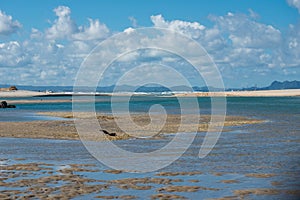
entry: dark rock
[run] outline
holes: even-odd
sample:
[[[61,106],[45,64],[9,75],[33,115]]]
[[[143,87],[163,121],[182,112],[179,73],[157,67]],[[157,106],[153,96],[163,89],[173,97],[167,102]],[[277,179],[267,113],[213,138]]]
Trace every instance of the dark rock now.
[[[16,108],[16,106],[14,105],[8,105],[6,101],[2,101],[0,104],[0,108]]]
[[[0,105],[1,108],[7,108],[7,104],[8,105],[6,101],[2,101]]]
[[[109,132],[105,130],[100,130],[105,134],[111,136],[117,136],[117,134],[115,133],[109,133]]]
[[[8,105],[7,108],[16,108],[16,106],[14,105]]]
[[[18,90],[16,86],[10,86],[9,89],[9,91],[14,91]]]

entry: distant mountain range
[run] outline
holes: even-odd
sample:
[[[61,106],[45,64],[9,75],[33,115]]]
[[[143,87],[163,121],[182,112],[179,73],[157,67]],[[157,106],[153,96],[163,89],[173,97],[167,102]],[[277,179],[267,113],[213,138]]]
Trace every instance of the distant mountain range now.
[[[169,92],[173,91],[174,92],[185,92],[200,91],[204,92],[211,91],[220,91],[220,89],[211,87],[205,87],[207,86],[201,87],[195,86],[191,88],[186,86],[176,86],[169,88],[157,85],[149,85],[138,87],[127,85],[118,86],[112,85],[113,86],[98,87],[96,92],[105,92],[109,93],[114,91],[117,92],[133,92],[131,91],[140,92],[150,92],[154,93]],[[276,81],[272,82],[270,86],[258,88],[260,87],[241,88],[243,89],[237,88],[229,88],[225,90],[246,90],[250,91],[257,90],[271,90],[294,89],[300,89],[300,81],[294,81],[286,81],[282,82]],[[62,92],[73,92],[73,86],[31,86],[17,85],[16,87],[21,90],[45,91]],[[82,87],[81,92],[90,92],[92,88]],[[6,88],[10,87],[10,85],[0,85],[0,88]]]
[[[293,80],[295,81],[283,81],[285,82],[273,81],[270,86],[264,87],[254,87],[239,89],[232,89],[235,90],[245,90],[249,91],[258,90],[274,90],[291,89],[300,89],[300,81],[299,81]]]
[[[264,89],[273,90],[290,89],[300,89],[300,81],[296,81],[296,80],[294,81],[286,81],[282,82],[276,81],[272,82],[272,84]]]

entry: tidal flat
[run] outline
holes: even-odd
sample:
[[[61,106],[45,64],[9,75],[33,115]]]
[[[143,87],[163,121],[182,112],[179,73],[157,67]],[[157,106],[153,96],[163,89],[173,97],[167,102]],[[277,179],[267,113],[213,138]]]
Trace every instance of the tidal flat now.
[[[133,199],[288,199],[299,199],[300,177],[299,128],[299,98],[227,98],[227,115],[224,128],[216,145],[206,157],[199,159],[199,150],[203,142],[210,119],[208,112],[209,99],[199,98],[203,113],[198,124],[192,123],[196,117],[190,114],[191,121],[182,127],[186,134],[195,134],[195,138],[192,144],[182,156],[171,164],[156,171],[145,173],[128,172],[123,170],[110,168],[92,156],[79,139],[75,126],[70,102],[27,104],[18,104],[16,110],[2,110],[0,114],[4,120],[0,122],[1,129],[0,148],[0,187],[1,199]],[[123,133],[114,123],[115,120],[127,122],[122,113],[113,116],[109,111],[106,97],[98,97],[97,110],[97,117],[93,116],[104,130],[110,133],[116,133],[117,136],[109,136],[115,145],[125,150],[137,153],[152,152],[168,144],[174,137],[181,119],[177,114],[176,103],[173,98],[155,98],[148,101],[140,97],[132,102],[131,120],[142,127],[147,126],[150,133],[154,126],[149,126],[154,118],[159,122],[166,119],[165,126],[161,127],[159,134],[152,137],[142,137],[149,136],[138,129],[128,126],[124,127],[133,130],[136,137],[125,135],[121,137]],[[161,102],[169,111],[167,118],[153,114],[143,113],[150,106]],[[168,159],[167,155],[157,156],[157,162]],[[125,157],[120,160],[121,164],[129,161]],[[88,120],[90,114],[80,116]],[[100,145],[108,141],[104,140],[96,143]],[[198,133],[191,132],[196,126]],[[97,134],[103,134],[99,127]],[[174,153],[181,151],[175,147]]]
[[[139,126],[131,126],[128,122],[127,116],[121,115],[114,116],[107,114],[97,114],[97,118],[102,129],[116,133],[116,136],[112,136],[106,135],[103,139],[115,140],[128,139],[132,137],[126,133],[129,133],[138,137],[148,137],[150,132],[157,136],[163,136],[167,134],[173,134],[178,132],[182,132],[186,133],[198,131],[201,132],[206,132],[211,119],[211,115],[204,115],[200,117],[197,115],[185,115],[169,114],[166,118],[163,116],[158,114],[150,116],[156,120],[152,120],[148,114],[131,114],[131,120]],[[38,115],[51,116],[61,120],[53,120],[17,122],[0,122],[1,129],[0,130],[0,137],[32,138],[57,139],[80,139],[73,120],[73,112],[39,112]],[[263,120],[256,119],[252,119],[248,117],[232,116],[226,116],[224,123],[224,132],[231,130],[229,127],[263,123]],[[89,113],[76,113],[84,119],[94,116]],[[93,134],[104,134],[99,127],[99,132],[91,133],[91,139],[93,139]],[[215,122],[216,126],[220,124],[223,119],[221,116],[220,121]],[[125,128],[126,132],[120,128],[120,122]],[[184,117],[189,119],[183,122],[181,121]],[[165,123],[161,127],[159,126],[165,119]],[[151,126],[146,126],[151,122],[152,122]],[[118,120],[118,124],[116,123],[116,119]]]
[[[142,174],[129,174],[121,170],[100,169],[97,163],[75,163],[63,164],[59,161],[37,162],[33,162],[24,158],[6,159],[2,158],[0,168],[0,181],[1,199],[84,199],[88,198],[105,199],[139,199],[143,198],[150,199],[218,199],[255,199],[259,198],[266,199],[271,199],[281,197],[292,199],[299,197],[299,190],[296,189],[272,187],[269,186],[272,181],[278,179],[278,173],[271,176],[264,176],[258,173],[254,176],[250,177],[246,175],[235,173],[223,173],[218,177],[215,172],[199,171],[184,171],[170,172],[162,170],[158,172]]]

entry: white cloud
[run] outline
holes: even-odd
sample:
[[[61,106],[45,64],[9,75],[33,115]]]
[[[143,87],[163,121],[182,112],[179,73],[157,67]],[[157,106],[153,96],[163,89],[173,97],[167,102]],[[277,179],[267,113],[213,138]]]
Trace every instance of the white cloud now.
[[[31,39],[38,39],[43,37],[43,33],[37,29],[33,28],[31,30],[31,36],[30,34]]]
[[[54,39],[54,40],[58,39],[81,40],[93,40],[104,39],[108,37],[110,33],[110,32],[106,25],[101,23],[98,19],[92,20],[94,19],[88,19],[89,23],[89,26],[80,26],[78,27],[76,23],[71,17],[71,11],[69,7],[63,6],[59,6],[53,10],[58,18],[54,21],[51,27],[47,29],[45,33],[45,37],[48,39]],[[32,34],[33,38],[37,34],[35,30]]]
[[[40,30],[32,27],[30,37],[22,42],[20,41],[13,41],[0,43],[0,67],[3,73],[8,75],[5,77],[1,77],[4,82],[15,84],[57,85],[72,85],[78,69],[83,60],[95,46],[99,42],[106,38],[110,35],[110,30],[97,19],[88,19],[89,24],[86,26],[77,26],[76,21],[72,19],[70,7],[60,6],[53,10],[57,17],[46,30]]]
[[[63,39],[67,38],[72,35],[72,34],[77,32],[77,27],[76,23],[72,20],[70,15],[71,13],[71,9],[65,6],[59,6],[53,10],[58,18],[58,19],[55,20],[53,24],[50,28],[46,30],[46,38],[49,39]]]
[[[298,25],[290,25],[288,32],[288,34],[286,38],[280,53],[282,61],[281,66],[287,66],[296,67],[300,68],[300,24],[296,24]]]
[[[224,16],[208,16],[213,23],[213,27],[201,27],[200,23],[176,20],[172,21],[167,21],[160,15],[152,16],[151,19],[155,27],[168,28],[182,33],[198,41],[208,52],[212,57],[221,71],[226,83],[239,84],[234,81],[235,77],[244,77],[245,81],[243,84],[249,84],[254,81],[258,83],[266,81],[266,75],[270,80],[289,75],[295,76],[295,71],[299,71],[300,65],[300,26],[291,26],[288,34],[283,33],[278,29],[273,26],[259,22],[259,16],[251,10],[249,10],[249,15],[243,14],[229,13]],[[287,70],[291,67],[295,67],[299,70]]]
[[[287,0],[287,1],[289,5],[294,7],[297,8],[299,13],[300,13],[300,0]]]
[[[129,33],[127,34],[134,32],[135,29],[131,27],[127,28],[122,32]]]
[[[133,27],[137,27],[138,26],[137,19],[132,16],[128,17],[128,18],[131,22]]]
[[[105,24],[101,24],[98,19],[94,20],[90,19],[89,20],[90,23],[88,27],[83,26],[79,27],[79,32],[74,34],[73,35],[72,37],[77,40],[88,40],[103,39],[107,38],[109,36],[110,32],[106,25]]]
[[[249,15],[232,13],[222,16],[208,16],[212,22],[210,26],[205,26],[196,21],[166,20],[162,15],[150,16],[154,27],[166,28],[184,34],[200,43],[208,52],[214,60],[222,73],[224,80],[228,85],[246,86],[254,82],[259,84],[279,78],[286,77],[290,78],[297,77],[300,71],[300,25],[291,25],[285,30],[280,30],[273,26],[260,22],[255,12],[251,11]],[[113,32],[98,19],[88,19],[88,23],[84,25],[77,25],[76,21],[71,17],[71,8],[60,6],[53,10],[57,18],[44,30],[32,28],[30,37],[22,41],[9,41],[0,43],[0,72],[6,76],[1,76],[2,81],[14,84],[59,85],[72,85],[78,69],[82,61],[97,44],[110,36]],[[127,68],[122,63],[135,64],[146,63],[149,59],[153,61],[157,56],[157,64],[161,63],[178,65],[176,69],[184,71],[185,67],[177,58],[158,51],[134,52],[120,58],[111,76],[116,76],[120,73],[125,73]],[[17,31],[22,25],[0,11],[0,34],[8,35]],[[159,41],[154,38],[147,38],[140,40],[130,38],[120,41],[126,53],[130,46],[138,44],[150,44],[159,45]],[[178,47],[178,52],[183,52],[182,46],[189,46],[179,38],[171,38],[163,35],[165,48],[173,46],[175,40]],[[129,34],[134,33],[134,28],[128,28],[123,31]],[[4,17],[9,24],[14,26],[3,25]],[[191,52],[190,56],[196,59],[198,55]],[[293,5],[298,5],[296,1],[288,1]],[[194,72],[186,72],[191,77]],[[3,27],[8,27],[5,32]],[[190,45],[188,49],[194,49]]]
[[[178,20],[168,21],[166,21],[162,15],[157,15],[155,16],[151,16],[151,21],[153,22],[154,26],[160,28],[164,28],[171,29],[171,30],[179,32],[188,36],[192,38],[199,38],[205,28],[206,27],[197,22],[190,22]]]
[[[27,64],[30,62],[30,58],[29,57],[25,52],[21,45],[16,41],[9,41],[11,42],[4,43],[0,43],[0,68],[7,67],[22,67],[22,66]]]
[[[14,33],[22,27],[22,25],[17,21],[12,19],[12,16],[6,14],[0,10],[0,35],[8,35]]]
[[[281,32],[277,29],[270,25],[263,24],[255,21],[253,18],[243,14],[236,14],[230,13],[225,16],[211,16],[210,19],[215,22],[218,28],[221,32],[229,35],[229,38],[232,42],[234,46],[238,47],[257,48],[257,47],[262,48],[267,48],[278,47],[281,41]]]

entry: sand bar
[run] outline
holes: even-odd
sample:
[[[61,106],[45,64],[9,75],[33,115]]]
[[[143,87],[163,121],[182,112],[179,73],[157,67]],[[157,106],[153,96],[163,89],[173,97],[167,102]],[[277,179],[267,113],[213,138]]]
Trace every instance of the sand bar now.
[[[214,92],[204,92],[182,93],[175,93],[167,97],[190,97],[194,96],[201,97],[211,97],[209,96],[216,97],[220,96],[235,97],[273,97],[296,96],[300,96],[300,89],[287,89],[283,90],[269,90],[247,91],[236,91]],[[22,90],[17,90],[15,91],[0,91],[0,98],[26,97],[36,97],[59,96],[70,96],[75,95],[86,96],[90,95],[103,96],[112,96],[110,95],[119,96],[123,96],[140,95],[145,96],[145,94],[144,93],[140,94],[136,93],[94,93],[96,94],[88,93],[78,93],[74,94],[70,92],[62,92],[56,93],[42,92]]]
[[[5,98],[22,97],[30,97],[42,95],[46,95],[49,93],[43,92],[34,91],[22,90],[17,90],[13,91],[0,91],[0,98]]]
[[[296,96],[300,96],[300,89],[290,89],[286,90],[269,90],[249,91],[235,91],[215,92],[204,92],[184,93],[179,93],[175,94],[175,96],[180,97],[195,97],[193,96],[200,97],[211,97],[209,96],[215,97],[219,97],[217,96],[224,97],[285,97]]]
[[[35,91],[23,90],[5,91],[1,91],[0,89],[0,98],[5,98],[24,97],[53,97],[66,96],[70,96],[74,95],[79,96],[108,96],[111,94],[107,93],[81,93],[63,92],[43,92]]]
[[[153,120],[150,126],[149,124],[151,121],[148,114],[135,114],[130,117],[136,125],[136,126],[129,125],[127,116],[114,116],[103,114],[98,114],[97,118],[102,129],[106,130],[110,133],[116,133],[116,136],[110,136],[106,135],[101,131],[99,125],[99,131],[95,132],[87,132],[87,136],[86,139],[99,141],[104,140],[114,140],[127,139],[131,137],[160,137],[166,134],[170,134],[180,132],[195,132],[195,129],[201,132],[206,132],[208,129],[208,125],[210,120],[210,116],[201,116],[200,121],[196,122],[198,115],[192,115],[184,116],[188,119],[179,128],[180,121],[182,117],[181,115],[168,115],[164,124],[161,127],[161,123],[165,118],[161,115],[152,116]],[[58,139],[66,139],[77,140],[79,137],[73,120],[69,119],[74,117],[71,112],[49,112],[45,113],[38,113],[50,116],[63,117],[67,120],[51,121],[42,121],[20,122],[0,122],[1,129],[0,130],[0,137],[31,138]],[[247,124],[251,124],[262,123],[262,120],[252,119],[244,117],[232,116],[227,116],[224,124],[225,128],[229,126],[239,126]],[[90,115],[82,113],[82,119],[88,119]],[[123,130],[120,129],[120,123],[121,123]],[[116,124],[116,120],[118,120],[118,125]]]

